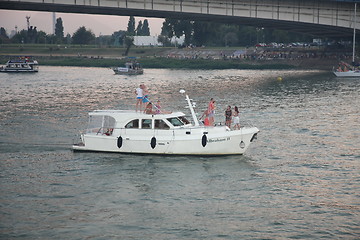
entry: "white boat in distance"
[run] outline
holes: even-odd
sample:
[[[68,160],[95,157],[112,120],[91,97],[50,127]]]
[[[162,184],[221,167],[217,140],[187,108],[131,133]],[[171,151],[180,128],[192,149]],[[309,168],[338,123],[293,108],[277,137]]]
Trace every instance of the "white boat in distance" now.
[[[73,150],[78,151],[92,151],[122,153],[151,154],[178,155],[226,155],[243,154],[256,137],[259,129],[255,127],[243,127],[239,130],[232,130],[225,126],[204,126],[200,124],[196,117],[191,100],[186,94],[186,99],[190,109],[194,123],[190,123],[182,112],[177,112],[165,114],[149,114],[128,110],[97,110],[89,113],[89,125],[85,133],[80,134],[81,142],[73,145]]]
[[[21,72],[38,72],[39,68],[38,66],[38,62],[30,57],[19,57],[19,59],[15,59],[11,60],[8,61],[5,66],[1,66],[0,68],[0,72],[16,73]]]
[[[333,73],[334,73],[336,77],[360,77],[360,70],[358,66],[356,68],[355,65],[355,53],[356,33],[356,21],[357,7],[357,3],[354,3],[354,17],[353,38],[352,57],[352,64],[354,65],[351,65],[342,61],[336,69],[333,69]]]
[[[334,74],[338,77],[360,77],[360,70],[350,70],[346,71],[334,71]]]
[[[116,67],[112,68],[115,73],[115,74],[126,75],[138,75],[143,74],[143,69],[139,63],[137,62],[126,62],[125,65],[125,67]]]

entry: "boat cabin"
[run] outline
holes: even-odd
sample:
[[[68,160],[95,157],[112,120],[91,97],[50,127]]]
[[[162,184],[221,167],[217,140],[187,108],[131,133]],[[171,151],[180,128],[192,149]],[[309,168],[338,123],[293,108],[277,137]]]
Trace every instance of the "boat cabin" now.
[[[104,135],[110,136],[119,134],[121,130],[140,129],[168,130],[172,129],[183,128],[192,126],[189,121],[182,112],[178,112],[169,114],[146,114],[138,112],[133,111],[119,110],[113,110],[109,111],[103,110],[97,110],[89,113],[89,120],[88,127],[86,132],[87,134]]]
[[[0,70],[2,72],[37,72],[39,67],[38,68],[38,63],[37,61],[32,59],[29,57],[24,57],[17,59],[8,61],[5,66],[1,67]]]

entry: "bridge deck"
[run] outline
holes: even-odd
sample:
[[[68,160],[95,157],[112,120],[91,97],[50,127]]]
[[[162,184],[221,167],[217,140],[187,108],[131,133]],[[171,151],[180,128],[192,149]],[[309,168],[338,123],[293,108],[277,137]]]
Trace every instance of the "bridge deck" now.
[[[239,1],[229,0],[183,0],[179,1],[171,0],[19,0],[9,0],[7,1],[0,1],[0,9],[29,10],[74,13],[101,14],[108,15],[156,17],[165,18],[176,18],[193,20],[214,21],[247,25],[269,28],[275,28],[300,32],[321,36],[334,37],[350,37],[353,33],[355,15],[354,12],[354,2],[327,1],[321,0],[317,1],[309,0],[259,0],[255,1],[251,0],[243,0]],[[357,24],[355,29],[360,30],[360,24]]]

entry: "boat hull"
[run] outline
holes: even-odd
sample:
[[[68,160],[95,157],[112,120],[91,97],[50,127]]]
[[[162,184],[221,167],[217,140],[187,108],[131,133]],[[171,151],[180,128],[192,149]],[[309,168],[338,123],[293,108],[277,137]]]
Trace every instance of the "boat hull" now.
[[[138,75],[143,74],[143,69],[133,70],[135,69],[119,68],[113,68],[114,73],[118,75]]]
[[[13,73],[34,73],[38,72],[38,70],[30,69],[32,70],[24,69],[0,69],[0,72]]]
[[[335,71],[334,74],[338,77],[360,77],[360,71],[353,71],[339,72]]]
[[[82,144],[74,145],[72,150],[79,151],[90,151],[107,152],[124,153],[147,154],[178,155],[228,155],[243,154],[247,149],[259,131],[256,127],[246,128],[234,131],[230,131],[223,127],[218,128],[214,127],[208,127],[210,128],[190,129],[166,130],[149,131],[150,134],[144,134],[144,130],[132,129],[133,130],[123,129],[115,136],[102,136],[90,134],[81,135],[83,140]]]

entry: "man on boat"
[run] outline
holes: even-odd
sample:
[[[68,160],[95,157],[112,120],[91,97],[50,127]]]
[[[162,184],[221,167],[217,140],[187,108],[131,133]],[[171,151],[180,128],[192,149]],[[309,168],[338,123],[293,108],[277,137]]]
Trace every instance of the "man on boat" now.
[[[137,89],[136,87],[135,93],[137,97],[136,107],[136,111],[138,111],[138,106],[140,103],[140,111],[142,111],[143,95],[143,88],[141,83]]]

